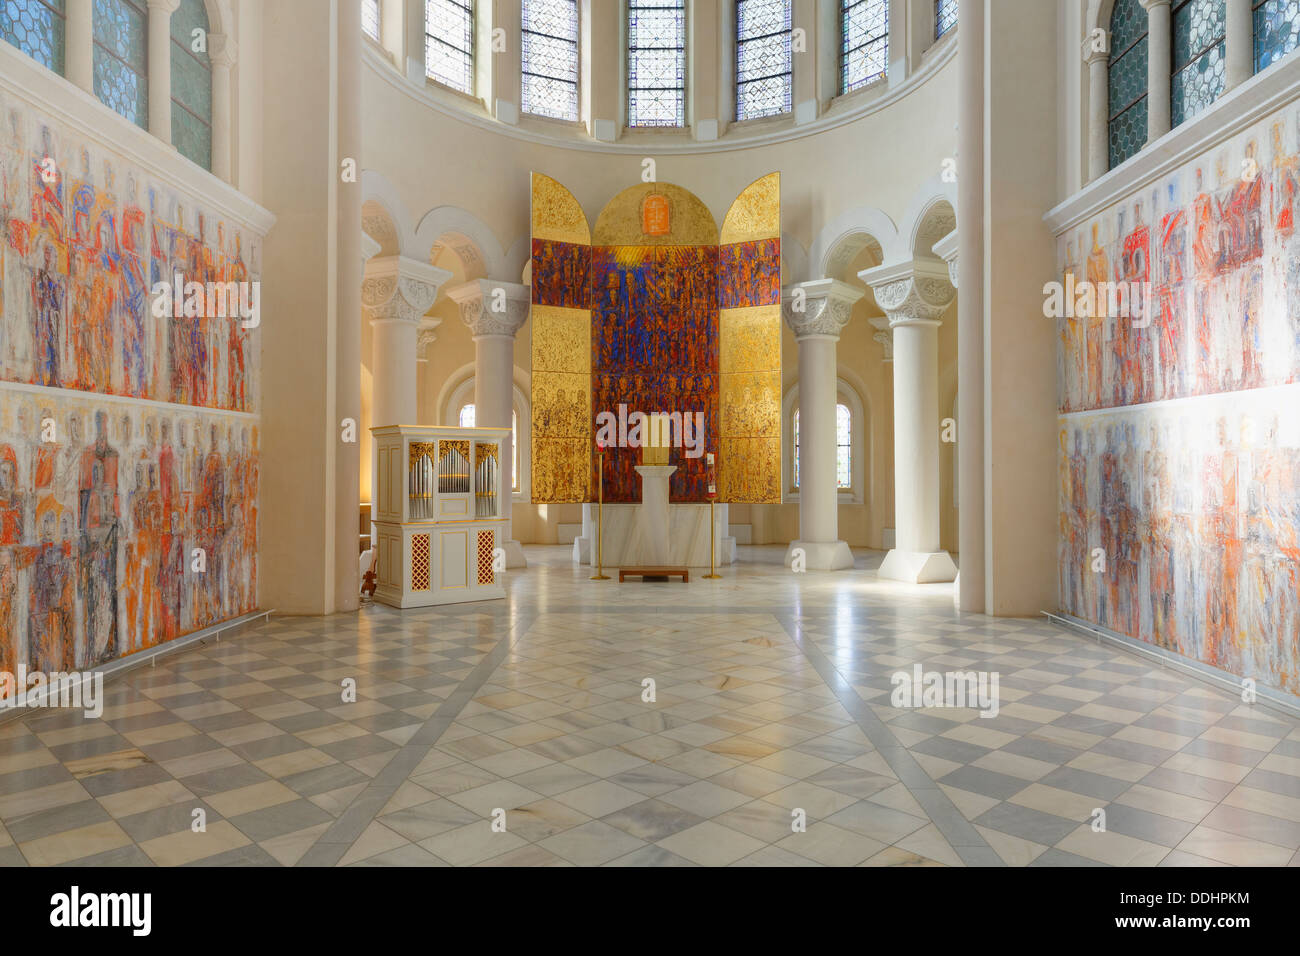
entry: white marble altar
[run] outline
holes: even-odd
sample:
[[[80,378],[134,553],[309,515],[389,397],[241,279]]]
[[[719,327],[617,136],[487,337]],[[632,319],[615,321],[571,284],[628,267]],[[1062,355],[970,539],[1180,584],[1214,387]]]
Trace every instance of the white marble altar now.
[[[604,564],[607,568],[643,564],[663,564],[707,569],[710,563],[709,504],[669,503],[668,508],[668,548],[666,560],[654,560],[646,548],[640,528],[640,503],[613,504],[605,503],[604,508]],[[583,504],[583,533],[573,543],[573,560],[579,564],[595,565],[597,504]],[[728,533],[728,505],[719,502],[713,507],[717,546],[716,565],[720,567],[734,563],[736,554],[736,541]]]

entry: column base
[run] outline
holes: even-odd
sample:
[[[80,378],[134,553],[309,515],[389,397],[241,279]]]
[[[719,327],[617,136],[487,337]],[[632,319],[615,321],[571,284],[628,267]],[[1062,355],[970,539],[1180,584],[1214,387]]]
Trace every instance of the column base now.
[[[936,583],[945,583],[954,581],[958,573],[957,568],[950,555],[945,551],[929,553],[919,552],[910,552],[894,549],[888,553],[877,572],[879,577],[913,584]]]
[[[796,540],[789,545],[785,557],[784,562],[787,567],[792,567],[796,549],[803,550],[803,569],[811,571],[832,571],[853,568],[854,560],[848,545],[843,540],[832,542],[807,542]]]
[[[521,545],[518,541],[512,540],[508,540],[503,543],[503,548],[506,555],[506,569],[521,568],[527,568],[527,562]]]

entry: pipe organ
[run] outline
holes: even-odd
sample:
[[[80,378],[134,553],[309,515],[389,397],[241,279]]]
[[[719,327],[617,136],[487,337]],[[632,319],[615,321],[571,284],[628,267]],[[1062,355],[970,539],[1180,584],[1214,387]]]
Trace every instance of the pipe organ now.
[[[502,442],[511,440],[509,428],[383,426],[372,428],[375,453],[375,498],[372,522],[379,563],[375,600],[396,607],[418,607],[505,597],[499,569],[504,569],[503,542],[506,510],[510,505],[510,488],[503,488],[500,464]]]

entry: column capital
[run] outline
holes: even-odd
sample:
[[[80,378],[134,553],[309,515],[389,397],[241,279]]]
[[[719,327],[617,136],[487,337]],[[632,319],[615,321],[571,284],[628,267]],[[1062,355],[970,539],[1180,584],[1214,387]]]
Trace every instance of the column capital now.
[[[853,305],[863,297],[864,292],[839,280],[825,278],[790,285],[782,294],[782,315],[799,340],[808,337],[837,337],[850,319]]]
[[[149,11],[151,15],[156,14],[164,14],[169,16],[178,9],[180,0],[147,0]]]
[[[524,284],[488,279],[475,279],[447,290],[448,294],[458,305],[462,320],[476,338],[480,336],[500,336],[513,337],[528,319],[531,301],[531,289]]]
[[[950,279],[947,264],[933,257],[918,257],[897,263],[870,268],[859,273],[859,277],[874,291],[877,302],[889,318],[891,327],[916,324],[936,324],[955,296],[955,290]]]
[[[1139,0],[1140,5],[1149,13],[1155,8],[1162,7],[1169,7],[1172,0]]]
[[[883,354],[882,362],[893,363],[893,348],[892,331],[889,320],[883,317],[869,318],[870,325],[877,330],[873,335],[873,340],[881,345]]]
[[[436,328],[441,324],[442,320],[429,318],[420,319],[417,335],[417,362],[427,362],[427,349],[436,339]]]
[[[214,67],[231,68],[237,60],[238,48],[236,41],[231,36],[224,34],[209,33],[207,39],[208,51],[211,62]]]
[[[370,258],[365,264],[362,286],[362,305],[371,315],[373,321],[402,321],[418,323],[436,299],[439,287],[451,277],[452,273],[417,260],[402,256]]]
[[[1091,31],[1082,43],[1081,48],[1082,58],[1085,63],[1090,66],[1095,62],[1108,60],[1110,53],[1110,33],[1105,28],[1097,27]]]
[[[954,230],[935,242],[932,247],[933,253],[947,263],[949,280],[955,289],[958,285],[958,265],[959,237],[958,230]]]

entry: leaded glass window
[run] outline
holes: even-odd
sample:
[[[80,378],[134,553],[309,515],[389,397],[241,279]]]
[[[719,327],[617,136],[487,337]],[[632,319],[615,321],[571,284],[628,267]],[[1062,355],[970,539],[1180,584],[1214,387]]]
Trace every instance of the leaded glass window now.
[[[579,47],[578,39],[579,21],[577,0],[522,0],[522,108],[525,113],[574,121],[578,119]]]
[[[1148,65],[1148,14],[1137,0],[1116,0],[1110,20],[1110,38],[1111,50],[1108,69],[1109,101],[1108,112],[1109,164],[1113,169],[1138,152],[1146,142],[1148,105],[1147,95]]]
[[[64,73],[65,53],[65,0],[0,0],[0,37],[48,68],[60,74]]]
[[[171,71],[172,133],[173,143],[181,154],[205,169],[211,169],[212,125],[212,67],[205,43],[203,52],[195,51],[195,30],[201,30],[207,36],[209,25],[204,0],[181,0],[179,7],[172,13],[170,22],[171,42]]]
[[[1253,12],[1254,28],[1254,61],[1256,73],[1294,51],[1300,46],[1300,0],[1254,0]]]
[[[474,94],[474,0],[426,0],[425,9],[426,42],[425,46],[426,76],[463,93]]]
[[[372,39],[378,41],[380,37],[380,0],[361,0],[361,18],[363,32]]]
[[[958,16],[958,0],[935,0],[935,34],[936,40],[942,37],[957,24]]]
[[[840,92],[846,93],[864,86],[885,75],[888,65],[889,0],[841,0],[841,67]]]
[[[1173,73],[1171,87],[1171,122],[1175,127],[1204,110],[1223,93],[1225,84],[1226,0],[1175,0],[1172,13],[1173,33]]]
[[[836,405],[836,433],[837,439],[836,470],[837,488],[846,490],[852,488],[852,413],[847,405],[841,403]],[[792,463],[792,487],[797,490],[800,486],[800,435],[799,430],[800,412],[797,408],[792,415],[793,456]]]
[[[736,120],[744,120],[787,113],[792,107],[791,0],[736,0]]]
[[[632,127],[681,127],[685,125],[686,19],[685,0],[628,0],[628,125]]]
[[[142,127],[147,127],[148,114],[147,63],[147,8],[145,0],[94,0],[92,23],[93,37],[93,89],[97,98],[116,112]]]

